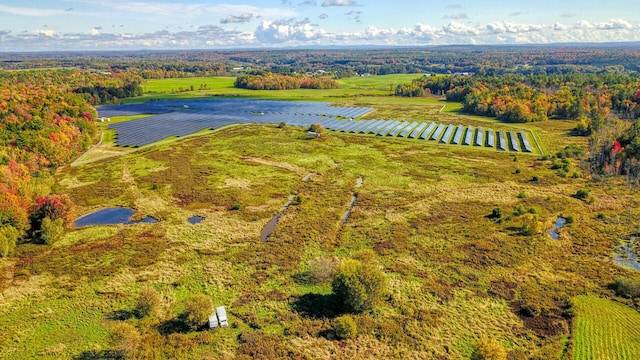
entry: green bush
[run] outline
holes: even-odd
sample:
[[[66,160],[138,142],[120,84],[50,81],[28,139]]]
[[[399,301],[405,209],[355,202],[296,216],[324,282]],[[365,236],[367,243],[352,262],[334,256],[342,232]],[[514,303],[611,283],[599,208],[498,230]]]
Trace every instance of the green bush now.
[[[386,290],[387,280],[383,272],[369,264],[364,264],[356,260],[347,260],[338,269],[332,281],[332,290],[338,301],[346,311],[355,312],[362,312],[371,309],[382,297]]]
[[[492,211],[491,215],[489,217],[493,219],[501,219],[502,217],[502,209],[499,207],[495,207]]]
[[[352,317],[348,315],[344,315],[339,317],[334,320],[334,328],[337,338],[341,340],[351,339],[356,337],[357,333],[357,326]]]
[[[471,359],[474,360],[507,360],[507,353],[502,344],[493,339],[488,338],[484,338],[479,340],[473,353]]]
[[[184,323],[192,329],[196,330],[204,324],[205,324],[212,310],[212,302],[210,298],[204,295],[200,294],[192,297],[187,300],[185,304],[185,309],[183,315]]]
[[[636,279],[627,277],[619,277],[614,281],[613,288],[616,293],[616,295],[633,299],[640,297],[640,279]]]
[[[151,286],[146,286],[141,289],[138,297],[136,302],[135,311],[137,316],[141,318],[150,315],[157,315],[161,305],[161,298],[157,291]]]
[[[242,207],[241,204],[237,203],[235,204],[229,209],[234,211],[241,210]]]
[[[585,200],[589,197],[590,193],[589,190],[581,189],[579,190],[578,190],[574,196],[574,197],[578,199]]]

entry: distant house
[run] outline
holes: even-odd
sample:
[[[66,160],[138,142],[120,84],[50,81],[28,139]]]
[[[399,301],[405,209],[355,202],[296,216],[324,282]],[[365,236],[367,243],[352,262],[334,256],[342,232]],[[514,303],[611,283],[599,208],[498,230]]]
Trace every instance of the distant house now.
[[[320,137],[320,134],[316,132],[312,131],[308,131],[307,134],[309,136],[316,137]]]
[[[98,117],[98,121],[103,122],[110,122],[110,118],[108,117]]]

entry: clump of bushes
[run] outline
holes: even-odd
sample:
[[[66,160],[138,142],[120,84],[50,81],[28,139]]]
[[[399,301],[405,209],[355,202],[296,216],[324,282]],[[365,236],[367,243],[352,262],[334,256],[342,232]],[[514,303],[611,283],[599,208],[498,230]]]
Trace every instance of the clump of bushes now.
[[[370,264],[362,263],[357,260],[348,260],[340,265],[332,282],[332,290],[338,302],[342,306],[345,311],[358,313],[372,309],[374,305],[381,300],[386,290],[387,284],[387,280],[385,274],[374,266]]]
[[[187,300],[184,305],[185,309],[182,315],[184,320],[185,325],[189,326],[192,330],[196,330],[206,323],[213,307],[211,299],[204,295],[200,294],[192,297]]]
[[[579,189],[574,195],[574,197],[581,200],[585,200],[589,197],[590,193],[589,190],[581,189]]]
[[[615,281],[612,287],[618,297],[619,296],[629,298],[633,300],[640,297],[640,279],[628,277],[618,277]]]
[[[357,334],[357,326],[353,318],[349,315],[342,315],[344,316],[337,317],[334,321],[334,330],[337,338],[341,340],[345,340],[355,338]]]
[[[497,341],[493,339],[487,338],[481,338],[477,343],[474,351],[471,358],[473,360],[507,360],[507,353],[503,345]]]

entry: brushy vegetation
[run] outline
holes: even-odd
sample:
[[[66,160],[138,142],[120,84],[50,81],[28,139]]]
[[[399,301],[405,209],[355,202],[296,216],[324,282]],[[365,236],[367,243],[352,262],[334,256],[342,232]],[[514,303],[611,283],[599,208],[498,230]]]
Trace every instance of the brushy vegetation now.
[[[516,165],[507,154],[397,140],[330,134],[309,142],[305,129],[290,127],[248,126],[227,128],[209,136],[196,137],[66,169],[60,172],[57,184],[80,206],[78,213],[113,205],[132,206],[139,217],[153,215],[160,223],[76,229],[52,245],[21,245],[13,258],[3,259],[2,300],[3,356],[7,358],[117,356],[136,358],[209,357],[213,348],[220,358],[329,358],[336,354],[345,357],[470,358],[482,338],[497,338],[509,356],[553,358],[570,356],[568,307],[573,296],[586,292],[615,296],[614,291],[601,287],[627,272],[612,264],[602,265],[616,239],[639,214],[628,206],[636,199],[623,184],[610,180],[606,186],[580,178],[559,178],[550,167],[552,161],[521,157]],[[336,320],[345,315],[330,284],[346,261],[376,266],[388,281],[385,293],[360,312],[350,314],[356,332],[348,320]],[[204,314],[215,305],[226,305],[231,327],[213,331],[203,330]],[[260,242],[260,231],[292,194],[300,196],[283,214],[268,242]],[[561,242],[552,240],[546,234],[560,213],[572,214],[580,226],[565,226]],[[365,180],[347,225],[340,224],[353,192],[353,184],[361,175]],[[588,189],[595,202],[588,203],[572,197],[580,189]],[[196,213],[206,218],[194,226],[185,220]],[[618,219],[614,223],[596,219],[594,212]],[[194,296],[211,300],[203,306],[192,304]],[[307,181],[301,181],[309,172],[315,174]],[[557,152],[567,145],[559,140]],[[530,182],[535,173],[542,180]]]

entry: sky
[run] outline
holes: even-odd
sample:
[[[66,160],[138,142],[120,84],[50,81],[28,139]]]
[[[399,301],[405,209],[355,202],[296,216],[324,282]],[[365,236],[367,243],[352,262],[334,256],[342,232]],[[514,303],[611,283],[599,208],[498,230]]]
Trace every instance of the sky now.
[[[468,44],[534,44],[580,42],[615,42],[640,41],[640,11],[636,0],[481,0],[262,0],[232,0],[226,1],[180,0],[0,0],[0,51],[106,50],[270,48],[332,46],[410,46]]]

